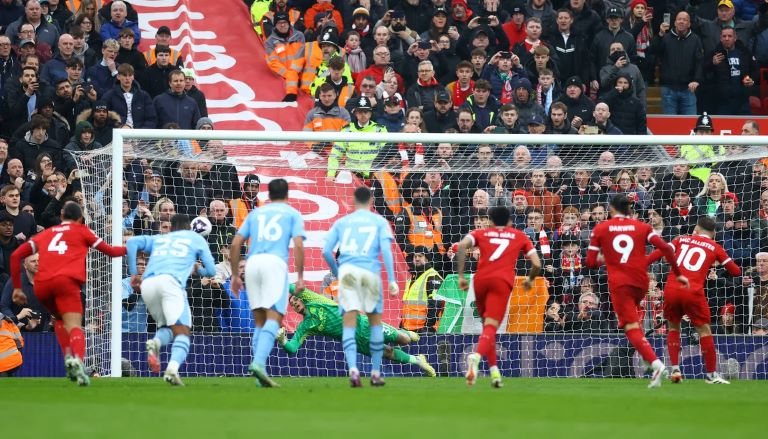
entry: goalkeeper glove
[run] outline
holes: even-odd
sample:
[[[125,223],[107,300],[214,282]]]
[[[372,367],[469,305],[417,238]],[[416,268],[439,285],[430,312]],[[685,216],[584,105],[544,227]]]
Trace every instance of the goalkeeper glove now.
[[[287,335],[285,327],[281,327],[278,331],[276,335],[276,339],[278,343],[281,347],[286,345],[288,341],[287,339]]]

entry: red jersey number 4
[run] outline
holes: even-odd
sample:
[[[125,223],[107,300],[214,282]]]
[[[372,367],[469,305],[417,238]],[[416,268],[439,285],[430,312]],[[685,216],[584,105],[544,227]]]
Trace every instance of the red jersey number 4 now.
[[[60,232],[54,235],[49,244],[47,250],[50,252],[54,252],[60,255],[64,255],[68,248],[67,243],[62,239],[64,234]]]

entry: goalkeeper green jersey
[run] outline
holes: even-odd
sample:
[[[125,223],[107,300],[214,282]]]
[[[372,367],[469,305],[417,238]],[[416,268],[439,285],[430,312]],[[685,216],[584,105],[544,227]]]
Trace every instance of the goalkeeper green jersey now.
[[[337,302],[306,289],[301,293],[293,294],[304,302],[305,309],[304,318],[298,326],[292,338],[283,348],[291,354],[295,353],[309,336],[319,335],[329,337],[338,341],[342,340],[343,320]],[[370,335],[370,328],[367,316],[359,315],[357,319],[356,334],[356,339],[359,353],[370,355],[369,349]],[[390,325],[383,323],[384,343],[396,343],[399,331]],[[295,291],[292,284],[290,289],[291,295]]]

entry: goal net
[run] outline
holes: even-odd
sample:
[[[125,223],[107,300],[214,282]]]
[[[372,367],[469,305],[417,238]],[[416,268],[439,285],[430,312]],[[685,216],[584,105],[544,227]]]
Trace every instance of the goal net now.
[[[317,296],[303,296],[306,316],[290,310],[284,321],[290,345],[275,347],[269,361],[270,373],[277,376],[340,376],[346,373],[340,341],[321,333],[340,320],[333,306],[337,285],[321,255],[325,234],[335,220],[352,210],[351,194],[360,184],[372,187],[376,210],[390,221],[395,235],[396,276],[402,296],[385,299],[384,322],[419,333],[419,339],[402,334],[391,346],[411,355],[425,355],[441,376],[463,375],[465,354],[471,351],[482,327],[472,293],[459,290],[452,245],[473,229],[489,225],[488,208],[505,205],[512,213],[512,223],[529,236],[544,262],[544,273],[529,292],[516,284],[499,335],[499,363],[504,376],[641,377],[644,365],[620,332],[613,314],[605,271],[585,268],[586,249],[592,227],[607,216],[607,202],[618,193],[629,195],[637,217],[650,223],[666,241],[691,232],[699,215],[713,216],[717,223],[717,239],[745,272],[745,277],[729,278],[721,266],[711,271],[706,287],[721,372],[731,377],[767,378],[766,338],[758,336],[768,328],[768,253],[768,216],[768,173],[765,147],[747,137],[636,136],[593,136],[313,133],[209,131],[116,130],[112,147],[77,155],[89,224],[98,234],[118,242],[133,235],[166,233],[173,213],[208,216],[214,227],[207,239],[217,264],[216,278],[191,277],[186,287],[193,319],[191,352],[181,372],[189,376],[245,375],[251,358],[250,340],[253,324],[246,297],[229,292],[228,245],[249,208],[267,202],[267,182],[282,177],[290,184],[289,202],[305,217],[306,285]],[[148,375],[143,344],[156,328],[138,293],[128,285],[125,263],[90,254],[86,298],[87,366],[101,375]],[[647,267],[651,284],[638,312],[647,337],[659,355],[666,358],[663,300],[669,268],[663,261]],[[704,371],[695,330],[684,321],[681,363],[685,377],[701,376]],[[415,365],[385,361],[386,375],[419,376],[422,372]],[[478,253],[468,255],[468,276],[475,270]],[[527,262],[521,261],[516,268],[520,280],[528,272]],[[365,158],[358,151],[372,147],[378,154]]]

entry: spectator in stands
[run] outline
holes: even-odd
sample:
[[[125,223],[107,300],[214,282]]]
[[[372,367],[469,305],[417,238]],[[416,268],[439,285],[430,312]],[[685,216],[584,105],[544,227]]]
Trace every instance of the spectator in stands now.
[[[456,114],[455,129],[456,127],[457,132],[466,134],[469,133],[479,133],[481,132],[475,123],[472,117],[472,113],[469,109],[463,108],[457,111]]]
[[[10,278],[4,285],[0,302],[0,313],[11,319],[23,332],[46,332],[50,330],[50,323],[51,317],[49,313],[41,303],[34,293],[34,278],[37,272],[38,268],[39,255],[36,253],[24,259],[21,275],[22,285],[22,291],[26,297],[17,294],[13,294],[13,287]],[[39,318],[35,319],[34,313],[39,313]]]
[[[550,69],[544,68],[539,73],[537,81],[537,85],[535,85],[533,98],[544,108],[545,114],[549,114],[551,105],[558,100],[561,94],[561,91],[555,83],[555,75]]]
[[[403,72],[403,76],[407,84],[416,84],[420,78],[423,82],[422,74],[418,74],[419,66],[423,61],[430,61],[433,69],[432,76],[436,78],[441,78],[447,74],[446,61],[436,42],[420,41],[410,45],[407,49],[405,60],[400,70]]]
[[[448,84],[446,88],[452,97],[453,106],[461,106],[468,97],[472,95],[474,89],[475,83],[472,79],[472,73],[473,69],[472,64],[467,61],[461,61],[456,66],[455,75],[456,73],[457,80]]]
[[[9,24],[21,18],[24,14],[24,7],[20,2],[13,0],[3,0],[0,4],[0,32],[4,32]]]
[[[655,58],[648,51],[652,38],[653,31],[652,30],[653,11],[648,10],[648,5],[646,0],[633,0],[630,4],[627,17],[621,25],[634,36],[637,56],[635,60],[643,76],[644,82],[651,84],[655,79]]]
[[[692,208],[696,217],[706,215],[711,217],[715,217],[722,212],[721,203],[725,193],[729,192],[726,179],[722,174],[714,172],[708,176],[706,185],[693,201]]]
[[[402,208],[402,213],[394,218],[394,232],[397,241],[405,252],[409,253],[408,249],[424,246],[432,251],[444,252],[444,246],[442,236],[443,216],[439,208],[433,207],[428,183],[421,179],[415,179],[410,181],[409,187],[403,189],[403,197],[405,201]]]
[[[416,246],[410,256],[409,267],[409,280],[406,285],[403,295],[402,319],[400,325],[404,329],[422,334],[434,334],[445,302],[435,297],[444,279],[434,268],[433,251],[428,247]]]
[[[637,184],[643,188],[654,200],[656,185],[657,187],[657,182],[654,176],[654,170],[650,167],[641,167],[637,169],[635,176]]]
[[[88,109],[78,115],[76,122],[87,121],[93,126],[95,140],[102,145],[109,145],[112,141],[112,134],[113,129],[122,127],[123,123],[118,112],[110,111],[106,102],[100,100],[94,104],[92,110]]]
[[[572,76],[565,82],[565,95],[561,96],[560,100],[567,108],[567,113],[571,119],[571,125],[578,130],[583,124],[590,125],[593,121],[593,114],[595,106],[593,102],[583,93],[584,85],[581,79],[576,76]]]
[[[375,122],[385,128],[387,132],[401,132],[405,124],[405,118],[400,99],[396,96],[389,96],[384,102],[384,112],[379,116],[375,118]]]
[[[253,331],[255,327],[255,323],[253,318],[253,314],[250,308],[245,290],[245,260],[241,260],[239,263],[241,269],[240,274],[243,286],[240,291],[236,293],[231,290],[231,271],[224,282],[220,282],[215,278],[211,279],[205,278],[201,279],[202,285],[206,286],[210,285],[212,288],[221,290],[226,292],[228,296],[228,300],[223,301],[219,304],[218,317],[221,332],[238,333],[249,333]]]
[[[132,65],[128,64],[119,64],[117,77],[118,83],[104,95],[103,100],[106,103],[108,111],[113,111],[119,115],[124,126],[131,128],[142,129],[151,129],[157,127],[157,119],[153,102],[149,94],[141,88],[135,78],[134,69]]]
[[[71,86],[73,91],[76,89],[76,84],[83,82],[83,75],[84,65],[82,60],[76,57],[75,56],[73,60],[68,61],[65,67],[65,71],[67,75],[67,79]]]
[[[645,82],[639,68],[635,64],[631,63],[630,59],[622,44],[618,42],[615,42],[610,45],[609,54],[607,59],[599,70],[601,95],[605,100],[605,95],[614,90],[616,81],[619,75],[624,74],[630,78],[630,83],[633,96],[637,97],[641,104],[644,112],[646,108],[646,89]]]
[[[555,300],[561,303],[573,303],[574,299],[579,296],[578,292],[581,280],[584,276],[583,255],[581,251],[581,245],[578,234],[569,235],[555,244],[558,249],[555,256],[550,264],[544,267],[546,277],[551,284]]]
[[[213,199],[210,203],[207,213],[209,219],[212,225],[211,231],[207,238],[211,252],[214,257],[217,261],[222,259],[221,254],[218,253],[221,246],[230,243],[237,232],[229,216],[229,209],[224,201],[219,199]]]
[[[139,286],[133,287],[131,284],[131,276],[128,276],[122,280],[122,332],[127,333],[146,333],[148,329],[148,314],[146,305],[141,294],[141,289]],[[142,276],[146,268],[147,262],[147,257],[140,253],[136,258],[136,265],[137,275]]]
[[[185,93],[185,80],[184,73],[179,70],[175,70],[169,73],[169,81],[170,89],[164,93],[154,98],[154,104],[157,116],[157,125],[161,127],[168,123],[177,123],[180,129],[193,129],[200,117],[200,112],[196,102]]]
[[[9,216],[13,222],[13,231],[12,235],[21,242],[26,241],[37,233],[37,226],[34,217],[28,213],[22,212],[20,208],[21,200],[21,195],[19,189],[14,185],[6,185],[0,191],[0,200],[3,204],[4,208],[0,213]]]
[[[591,180],[591,176],[589,171],[585,169],[576,169],[573,174],[573,180],[561,194],[563,206],[574,206],[580,209],[594,205],[604,203],[605,198],[603,189],[600,184]]]
[[[508,103],[513,103],[514,97],[514,92],[518,87],[521,80],[527,78],[527,74],[521,64],[519,57],[508,52],[501,51],[492,56],[487,64],[482,68],[481,78],[490,82],[491,86],[491,93],[502,105]]]
[[[136,47],[133,43],[135,36],[130,28],[125,28],[118,34],[118,40],[120,47],[115,60],[118,66],[125,63],[133,66],[137,76],[141,78],[148,66],[148,64],[144,56]]]
[[[491,95],[491,85],[488,81],[481,79],[476,82],[472,96],[468,97],[462,107],[469,109],[472,113],[476,125],[480,130],[484,130],[488,127],[492,125],[495,116],[499,110],[499,103],[497,99]]]
[[[623,134],[636,134],[643,135],[647,134],[647,126],[646,113],[643,105],[638,98],[635,97],[631,82],[632,78],[628,74],[621,73],[617,77],[614,83],[613,89],[603,96],[605,104],[611,109],[609,119],[610,123]],[[595,110],[596,113],[600,105],[599,103]]]
[[[512,52],[519,57],[521,65],[526,66],[533,62],[533,50],[540,46],[546,46],[545,42],[541,40],[542,28],[541,20],[537,17],[528,17],[526,20],[526,38],[512,47]]]
[[[420,107],[424,111],[432,110],[434,105],[435,95],[438,91],[445,90],[444,86],[439,83],[435,77],[435,70],[431,61],[425,60],[418,63],[418,77],[414,84],[407,89],[406,100],[411,107]]]
[[[390,49],[385,46],[380,45],[375,48],[373,52],[373,64],[363,71],[358,76],[359,80],[356,85],[359,92],[360,90],[360,80],[365,78],[371,76],[376,84],[388,79],[385,74],[390,73],[396,77],[399,85],[398,91],[402,94],[405,93],[405,88],[403,79],[401,75],[395,72],[390,63]]]
[[[536,117],[543,127],[545,119],[544,108],[533,98],[533,89],[530,81],[526,78],[521,78],[514,90],[513,102],[518,112],[518,123],[522,126],[527,126]]]
[[[423,117],[426,130],[431,133],[437,133],[446,132],[447,129],[454,125],[457,115],[453,110],[453,105],[451,97],[447,90],[441,90],[434,94],[434,105],[433,109],[426,111]]]
[[[200,89],[196,87],[196,76],[195,71],[191,68],[183,68],[182,71],[185,76],[185,93],[190,97],[194,99],[198,106],[202,117],[208,117],[208,112],[206,99],[204,93]]]
[[[577,130],[568,122],[568,108],[563,102],[559,101],[553,103],[550,109],[546,132],[552,134],[577,134]]]
[[[608,217],[606,209],[605,204],[601,202],[602,203],[597,203],[592,205],[590,209],[590,217],[591,221],[590,224],[591,228],[592,228],[601,222],[606,220]]]
[[[19,239],[14,236],[14,217],[5,211],[0,211],[0,283],[4,284],[10,278],[11,272],[11,254],[25,241]],[[9,187],[16,187],[11,185]]]
[[[9,134],[13,133],[20,126],[30,120],[37,107],[37,102],[50,101],[54,93],[47,84],[39,82],[38,75],[36,69],[32,67],[23,67],[17,85],[8,85],[4,88],[7,92],[7,111],[4,123],[3,131]]]
[[[354,114],[352,114],[356,104],[361,97],[366,97],[371,103],[373,109],[374,115],[380,115],[383,108],[383,93],[381,99],[377,95],[377,86],[376,81],[373,76],[367,76],[359,80],[359,85],[360,91],[347,100],[346,105],[343,107],[350,113],[352,122],[355,120]],[[385,74],[385,79],[382,81],[389,81],[396,80],[395,77]],[[402,98],[399,92],[395,94]],[[391,90],[390,85],[385,86]],[[407,118],[407,111],[406,113],[406,120]]]
[[[45,43],[49,49],[56,46],[60,33],[57,27],[42,18],[40,3],[36,0],[27,0],[25,4],[24,15],[7,26],[4,32],[6,36],[13,37],[20,33],[20,28],[25,24],[33,25],[33,35],[24,34],[24,38],[32,39],[36,42],[41,43]]]
[[[757,320],[752,324],[751,333],[752,336],[764,336],[768,335],[768,319],[762,318]]]
[[[738,199],[736,195],[731,192],[727,192],[722,200],[721,205],[722,209],[721,213],[717,216],[717,232],[716,239],[739,266],[747,266],[751,264],[752,254],[752,239],[748,215],[741,211],[737,211]]]
[[[138,76],[143,90],[147,92],[153,99],[168,90],[168,86],[169,76],[171,72],[178,69],[170,62],[170,48],[167,46],[162,46],[158,45],[155,49],[156,55],[156,59],[155,63],[149,66],[143,75]]]
[[[102,46],[102,60],[97,64],[87,69],[86,77],[89,83],[93,86],[97,93],[98,97],[102,96],[113,87],[116,82],[117,70],[117,64],[115,60],[119,50],[119,43],[113,39],[107,39]]]
[[[509,12],[511,16],[511,19],[503,24],[502,28],[506,35],[510,43],[510,47],[515,47],[513,46],[525,40],[526,34],[525,21],[526,13],[523,6],[519,4],[512,4],[509,8]]]
[[[95,18],[86,14],[82,14],[78,13],[76,16],[73,27],[79,26],[83,33],[83,39],[84,45],[92,49],[97,52],[101,50],[102,40],[100,34],[100,21],[98,15],[94,14]],[[92,2],[96,0],[88,0],[88,2]],[[73,32],[71,28],[69,32]]]
[[[753,78],[758,76],[757,65],[750,51],[737,37],[736,29],[730,27],[726,27],[720,30],[720,42],[713,52],[703,58],[703,69],[713,75],[713,100],[715,104],[714,114],[747,115],[752,113],[749,103],[749,97],[755,82]]]
[[[488,131],[494,134],[519,134],[522,132],[522,128],[518,122],[518,115],[517,108],[512,104],[504,104],[499,109]],[[510,162],[512,159],[512,155],[502,151],[498,154],[500,159],[506,162]]]
[[[87,121],[80,121],[76,126],[71,140],[65,147],[65,151],[72,152],[83,152],[101,148],[104,146],[95,140],[94,130],[92,125]],[[68,174],[78,167],[77,166],[72,154],[66,153],[63,156],[65,165],[64,172]]]
[[[567,315],[565,332],[588,333],[600,333],[608,331],[608,319],[604,317],[600,307],[600,301],[596,294],[592,292],[582,292],[579,297],[577,306]]]
[[[20,190],[22,203],[29,201],[34,180],[26,174],[22,162],[18,159],[9,159],[4,167],[0,184],[4,185],[9,184],[13,184]],[[5,147],[7,150],[7,145],[0,141],[0,148]]]
[[[693,208],[691,202],[691,198],[689,190],[682,185],[676,185],[671,191],[671,196],[673,200],[668,216],[669,220],[669,224],[672,229],[672,234],[675,236],[687,234],[691,233],[698,217],[692,212]]]
[[[554,301],[548,305],[545,315],[544,326],[544,332],[548,333],[563,332],[565,327],[564,314],[561,303]]]
[[[291,102],[295,101],[298,93],[301,70],[301,66],[299,62],[303,57],[304,46],[305,42],[304,35],[291,27],[290,17],[286,13],[280,12],[274,16],[274,29],[265,42],[266,61],[270,69],[285,80],[285,93],[284,102]],[[327,3],[317,3],[322,5],[331,6]],[[322,36],[326,37],[331,34],[326,33]]]
[[[527,226],[523,230],[533,244],[542,259],[543,266],[550,265],[552,256],[551,249],[552,237],[551,230],[544,225],[544,215],[537,207],[529,206],[526,222]],[[522,269],[526,265],[524,261],[519,261],[517,266],[518,270]],[[527,199],[531,200],[530,194]]]
[[[167,26],[160,26],[157,31],[155,39],[156,41],[156,45],[151,46],[148,50],[143,53],[146,65],[151,65],[155,63],[157,58],[157,54],[156,50],[157,46],[166,46],[170,48],[170,56],[169,63],[179,68],[183,68],[183,58],[180,50],[178,50],[172,47],[172,37],[170,28]]]
[[[586,35],[575,33],[572,28],[573,24],[573,12],[569,9],[564,8],[557,11],[557,30],[550,35],[547,40],[551,49],[558,54],[553,60],[557,66],[559,73],[558,81],[575,76],[588,79],[590,76],[590,68],[589,55]]]
[[[55,94],[53,102],[54,106],[59,114],[66,119],[67,123],[70,127],[74,126],[76,116],[90,105],[89,99],[84,98],[83,86],[78,83],[78,88],[73,94],[73,88],[67,78],[57,80],[55,84]],[[95,92],[92,93],[95,97]],[[74,100],[76,97],[77,101]]]
[[[35,163],[35,158],[41,153],[46,152],[52,155],[55,168],[61,169],[63,164],[62,159],[62,147],[54,141],[49,139],[47,132],[50,126],[50,121],[43,116],[35,114],[31,119],[28,130],[22,139],[21,139],[10,149],[9,153],[10,157],[20,159],[26,169],[32,169]]]
[[[602,21],[599,14],[588,5],[585,0],[570,0],[567,7],[572,11],[574,20],[573,27],[573,33],[584,35],[586,47],[591,47],[594,37],[602,28]]]
[[[675,191],[679,189],[688,194],[697,194],[703,189],[703,185],[701,181],[690,174],[690,166],[686,164],[677,164],[672,166],[672,172],[663,176],[660,183],[659,188],[656,192],[656,198],[655,205],[662,206],[666,209],[672,208],[675,195]]]
[[[338,105],[337,100],[336,91],[332,84],[324,83],[319,87],[319,97],[312,109],[306,115],[303,131],[326,131],[337,132],[350,123],[350,115],[348,111]],[[322,152],[329,153],[331,144],[315,144],[311,146],[316,153]]]
[[[607,195],[607,201],[610,202],[616,195],[621,194],[626,195],[633,204],[633,210],[636,212],[642,212],[650,206],[651,201],[650,196],[646,193],[642,187],[637,184],[634,174],[631,170],[624,169],[617,172],[614,181],[614,183]]]
[[[759,250],[764,252],[768,245],[765,243],[768,242],[768,189],[761,192],[759,200],[760,208],[752,218],[750,224],[753,236],[753,240],[759,244]]]
[[[527,225],[527,216],[531,209],[528,205],[527,194],[523,189],[517,189],[511,195],[513,207],[510,210],[510,219],[512,226],[522,231]]]
[[[110,5],[110,14],[111,20],[102,24],[100,31],[101,40],[106,41],[110,39],[118,40],[120,31],[126,28],[132,29],[135,37],[134,46],[135,48],[139,45],[141,38],[139,27],[137,22],[129,20],[127,17],[128,13],[126,5],[123,1],[118,0],[112,2]]]
[[[691,115],[696,114],[696,97],[695,93],[701,82],[702,74],[701,59],[703,55],[702,43],[699,37],[691,32],[691,17],[686,11],[679,11],[675,19],[675,29],[669,32],[671,26],[667,23],[661,23],[659,34],[654,38],[649,50],[658,56],[661,66],[662,105],[665,114],[682,114]]]
[[[55,56],[44,64],[43,68],[40,74],[40,79],[45,82],[51,85],[55,84],[59,78],[66,78],[67,75],[65,69],[66,64],[74,55],[74,40],[71,35],[66,33],[61,35],[58,41],[58,50]]]
[[[186,214],[193,217],[203,214],[208,204],[207,196],[204,183],[200,177],[197,162],[181,162],[176,166],[163,169],[165,185],[170,196],[175,200],[178,212]]]
[[[604,102],[596,104],[593,112],[594,126],[596,126],[601,134],[616,135],[624,134],[610,121],[611,114],[609,106]],[[587,125],[582,125],[579,130],[579,134],[584,134],[586,131]]]
[[[564,243],[559,241],[576,240],[578,244],[578,241],[581,237],[580,216],[579,211],[580,210],[573,206],[567,206],[563,208],[562,217],[562,223],[558,228],[554,230],[553,239],[558,244],[560,249],[564,249]]]
[[[735,292],[734,303],[736,307],[731,306],[731,312],[736,312],[736,323],[747,323],[750,316],[753,322],[761,319],[768,318],[768,254],[761,249],[755,256],[756,264],[750,276],[747,271],[741,279],[741,287]],[[747,299],[749,297],[748,288],[754,288],[753,314],[748,316]]]
[[[599,72],[610,52],[610,46],[614,43],[621,43],[626,52],[627,62],[631,59],[635,59],[636,53],[635,37],[629,32],[622,27],[624,12],[618,7],[608,7],[606,14],[606,18],[607,26],[596,33],[590,50],[591,54],[591,60],[595,72]]]
[[[318,25],[316,17],[319,16],[323,17],[327,15],[331,16],[338,29],[339,33],[342,33],[344,29],[344,22],[341,13],[335,9],[333,3],[329,0],[318,0],[304,13],[304,27],[309,31],[316,30]],[[276,25],[276,20],[272,23]]]
[[[545,172],[541,170],[533,170],[530,175],[530,179],[528,189],[528,202],[530,206],[542,212],[544,224],[548,230],[553,230],[560,226],[562,209],[560,196],[548,190],[546,185],[547,179]]]

